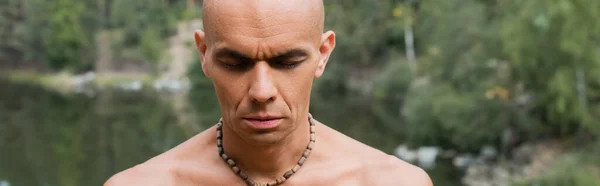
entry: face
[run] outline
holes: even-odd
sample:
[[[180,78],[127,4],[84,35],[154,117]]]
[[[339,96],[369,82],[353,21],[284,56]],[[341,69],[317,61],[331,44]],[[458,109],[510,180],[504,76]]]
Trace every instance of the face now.
[[[313,79],[321,76],[335,44],[335,37],[333,32],[322,33],[322,9],[316,8],[314,3],[303,3],[304,1],[235,1],[220,0],[220,3],[206,7],[207,11],[204,22],[206,34],[200,30],[196,32],[196,42],[202,57],[202,68],[206,76],[212,79],[221,108],[224,124],[245,141],[261,144],[276,143],[295,131],[298,126],[307,124],[307,115]]]

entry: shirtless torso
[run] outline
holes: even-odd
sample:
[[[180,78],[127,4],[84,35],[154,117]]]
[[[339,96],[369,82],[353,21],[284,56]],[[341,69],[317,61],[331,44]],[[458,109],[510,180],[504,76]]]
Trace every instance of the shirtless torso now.
[[[284,183],[285,186],[300,185],[324,185],[333,186],[338,185],[342,186],[365,185],[389,185],[428,186],[432,184],[428,176],[422,169],[356,141],[320,123],[317,123],[317,137],[318,141],[312,154],[300,171]],[[163,186],[186,186],[245,185],[244,181],[237,176],[219,156],[216,147],[216,133],[214,127],[195,136],[178,146],[144,163],[124,171],[112,177],[104,186],[119,186],[123,185],[136,186],[146,186],[150,185]]]
[[[322,0],[203,0],[203,29],[195,32],[196,45],[200,54],[203,73],[212,80],[219,103],[223,123],[221,134],[223,151],[236,167],[244,170],[243,176],[255,183],[268,183],[281,178],[284,173],[295,167],[303,155],[311,138],[309,109],[310,95],[314,79],[320,77],[335,46],[335,34],[332,30],[323,33],[324,17],[324,6]],[[314,120],[316,127],[316,143],[309,156],[300,169],[285,181],[282,185],[405,185],[426,186],[433,185],[423,170],[352,139]],[[113,176],[104,186],[158,186],[245,185],[244,180],[233,172],[232,168],[219,157],[217,145],[217,130],[213,127],[195,136],[176,147],[146,162]]]

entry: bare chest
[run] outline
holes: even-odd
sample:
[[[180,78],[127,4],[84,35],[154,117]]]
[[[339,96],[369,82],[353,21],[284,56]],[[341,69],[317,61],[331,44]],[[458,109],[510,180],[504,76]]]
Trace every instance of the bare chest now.
[[[291,178],[286,182],[285,186],[315,185],[348,186],[356,186],[363,185],[365,177],[363,172],[358,165],[350,165],[338,164],[335,166],[329,166],[307,167],[299,172]]]
[[[291,177],[282,184],[282,186],[303,186],[307,185],[348,186],[354,186],[365,185],[364,175],[360,169],[356,166],[339,165],[337,166],[305,167]],[[211,171],[213,172],[201,171],[202,174],[187,172],[181,172],[176,175],[169,186],[213,186],[218,185],[235,186],[237,185],[242,186],[246,185],[242,179],[230,172],[230,170],[224,171],[220,169],[219,171]]]

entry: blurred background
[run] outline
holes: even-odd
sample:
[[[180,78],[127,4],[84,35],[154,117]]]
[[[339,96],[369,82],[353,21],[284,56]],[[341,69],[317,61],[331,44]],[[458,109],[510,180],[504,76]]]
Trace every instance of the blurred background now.
[[[535,185],[564,185],[583,186],[600,185],[600,6],[597,0],[326,0],[326,28],[337,32],[337,46],[323,77],[316,80],[310,109],[316,119],[358,140],[424,168],[431,176],[436,186]],[[216,123],[220,115],[212,84],[202,73],[193,39],[193,31],[201,28],[201,0],[0,0],[0,186],[65,186],[100,185],[112,175],[167,150]]]

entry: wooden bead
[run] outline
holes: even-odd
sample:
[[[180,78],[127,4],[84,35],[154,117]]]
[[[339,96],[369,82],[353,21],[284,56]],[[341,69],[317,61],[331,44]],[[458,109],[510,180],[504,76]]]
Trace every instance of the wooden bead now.
[[[221,157],[226,161],[229,159],[227,155],[224,153],[220,155],[222,156]]]
[[[294,172],[295,173],[300,169],[301,165],[297,164],[292,168],[293,173]]]
[[[272,181],[268,183],[267,182],[267,186],[277,186],[278,185],[277,181]]]
[[[284,173],[283,177],[287,179],[292,176],[290,175],[293,175],[294,173],[292,170],[288,170],[288,171]]]
[[[308,149],[307,148],[303,154],[303,157],[308,157],[310,154],[311,150]]]
[[[227,156],[224,151],[222,138],[223,134],[222,129],[223,124],[222,122],[222,117],[217,124],[217,143],[218,151],[220,155],[236,174],[238,174],[248,185],[255,186],[273,186],[282,184],[301,168],[301,167],[305,162],[307,158],[310,154],[314,147],[316,139],[316,133],[315,135],[316,128],[315,124],[313,123],[317,121],[313,119],[311,114],[309,112],[310,136],[310,141],[307,147],[302,156],[296,165],[291,169],[285,172],[283,176],[276,179],[276,180],[266,183],[256,183],[252,181],[244,171],[237,167],[235,161]]]
[[[301,157],[298,163],[298,165],[301,165],[299,166],[303,165],[306,159],[306,157]]]
[[[314,147],[314,145],[315,141],[311,141],[310,143],[309,141],[309,144],[307,148],[308,149],[312,150]]]
[[[240,170],[237,166],[233,166],[232,169],[237,175],[240,171]]]
[[[278,185],[284,183],[287,179],[284,177],[280,177],[276,179],[276,182]]]
[[[234,161],[232,159],[228,159],[227,162],[230,166],[235,166],[236,165]]]
[[[248,179],[245,179],[245,183],[246,182],[248,186],[257,186],[257,184],[255,184],[252,180]]]
[[[248,180],[248,178],[247,174],[243,171],[239,170],[241,171],[238,173],[239,176],[246,180],[247,178]]]

